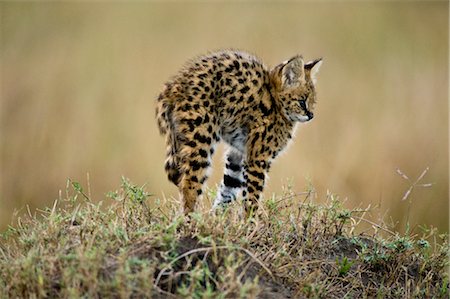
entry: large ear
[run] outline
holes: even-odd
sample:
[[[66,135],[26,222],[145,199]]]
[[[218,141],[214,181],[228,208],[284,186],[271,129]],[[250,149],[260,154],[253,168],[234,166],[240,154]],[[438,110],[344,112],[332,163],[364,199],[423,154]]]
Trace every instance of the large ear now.
[[[295,86],[305,81],[304,62],[302,56],[297,55],[289,60],[285,63],[282,69],[282,86],[283,88]]]
[[[321,58],[314,60],[307,63],[304,65],[306,71],[309,71],[311,80],[312,80],[314,84],[316,84],[316,80],[317,74],[322,64],[322,58]]]

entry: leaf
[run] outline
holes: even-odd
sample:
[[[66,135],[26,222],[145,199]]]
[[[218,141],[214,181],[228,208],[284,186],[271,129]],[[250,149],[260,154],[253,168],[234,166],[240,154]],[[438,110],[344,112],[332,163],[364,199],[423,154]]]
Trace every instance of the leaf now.
[[[75,191],[82,193],[83,192],[83,188],[82,188],[80,183],[72,181],[72,183],[71,181],[73,187]]]

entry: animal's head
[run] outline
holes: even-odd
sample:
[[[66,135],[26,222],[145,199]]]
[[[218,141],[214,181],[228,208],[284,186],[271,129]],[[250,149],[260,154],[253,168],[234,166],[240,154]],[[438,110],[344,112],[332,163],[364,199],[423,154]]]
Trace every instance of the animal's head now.
[[[314,116],[313,112],[316,104],[316,93],[315,88],[316,80],[316,76],[322,63],[322,58],[305,63],[302,56],[297,55],[273,68],[270,73],[272,85],[272,90],[280,105],[287,119],[296,122],[296,121],[305,122],[311,120]]]

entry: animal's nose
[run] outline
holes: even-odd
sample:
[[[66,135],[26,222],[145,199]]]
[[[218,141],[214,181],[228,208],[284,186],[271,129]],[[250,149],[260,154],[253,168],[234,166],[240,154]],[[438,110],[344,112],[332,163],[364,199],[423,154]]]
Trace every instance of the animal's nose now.
[[[307,115],[309,119],[309,120],[313,119],[314,115],[313,113],[308,111],[307,114]]]

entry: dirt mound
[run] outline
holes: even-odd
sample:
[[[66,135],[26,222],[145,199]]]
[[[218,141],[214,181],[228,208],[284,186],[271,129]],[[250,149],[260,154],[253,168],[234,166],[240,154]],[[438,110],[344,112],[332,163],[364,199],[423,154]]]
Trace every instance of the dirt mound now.
[[[269,199],[259,209],[260,213],[251,219],[243,219],[237,204],[217,215],[211,215],[207,209],[187,218],[176,213],[178,205],[172,202],[155,202],[153,206],[147,206],[146,199],[150,196],[142,188],[124,180],[121,191],[111,192],[112,204],[106,207],[90,202],[79,186],[75,186],[75,194],[69,197],[64,205],[57,203],[38,217],[32,215],[18,220],[18,224],[2,234],[0,245],[0,298],[241,298],[413,298],[448,298],[449,286],[447,273],[449,249],[447,237],[429,229],[421,239],[417,234],[402,236],[387,229],[380,223],[372,235],[355,234],[357,219],[364,219],[360,211],[345,210],[336,198],[330,195],[327,206],[317,205],[306,199],[296,200],[295,195],[289,194]],[[380,234],[380,228],[388,232],[388,236]],[[427,240],[441,240],[433,243]]]

